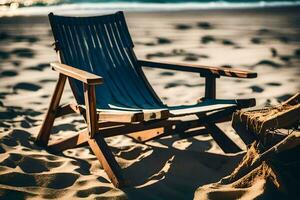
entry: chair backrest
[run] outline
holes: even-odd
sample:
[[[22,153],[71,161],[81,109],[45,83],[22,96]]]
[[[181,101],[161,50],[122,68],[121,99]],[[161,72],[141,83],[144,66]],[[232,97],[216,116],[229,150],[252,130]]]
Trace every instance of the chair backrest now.
[[[139,66],[133,51],[134,46],[128,30],[123,12],[116,12],[118,13],[108,15],[89,17],[80,17],[58,16],[50,12],[49,18],[55,40],[59,48],[61,62],[68,65],[102,76],[105,84],[96,86],[97,108],[142,109],[146,109],[157,108],[163,106],[162,102],[158,99],[156,95],[145,78],[140,66]],[[84,103],[83,88],[82,83],[73,79],[69,79],[72,90],[77,101],[80,105]]]

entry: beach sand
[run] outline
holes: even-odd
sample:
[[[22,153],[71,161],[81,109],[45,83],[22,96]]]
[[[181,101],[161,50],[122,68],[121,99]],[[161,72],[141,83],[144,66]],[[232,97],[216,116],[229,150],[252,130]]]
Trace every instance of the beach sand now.
[[[181,140],[178,136],[170,136],[142,144],[134,142],[129,137],[119,136],[108,138],[107,141],[124,171],[125,175],[131,182],[131,187],[123,189],[114,188],[100,164],[88,147],[67,150],[60,154],[52,154],[34,144],[37,134],[50,100],[58,74],[50,69],[49,63],[57,60],[52,44],[53,40],[47,17],[13,17],[0,19],[0,171],[0,199],[141,199],[192,199],[197,188],[203,185],[216,182],[233,171],[244,155],[245,151],[235,154],[225,154],[210,135],[203,135]],[[218,10],[151,13],[126,13],[126,17],[135,45],[135,50],[138,57],[161,61],[186,62],[197,64],[231,67],[257,71],[258,78],[252,79],[221,78],[217,83],[217,98],[256,98],[258,107],[275,104],[284,100],[300,90],[300,7],[286,8],[234,10]],[[204,94],[204,81],[198,74],[152,69],[145,69],[145,73],[158,95],[169,105],[191,104]],[[53,140],[73,134],[85,126],[82,116],[72,115],[58,120],[52,134]],[[229,137],[245,150],[245,146],[231,127],[230,122],[218,124],[225,130]],[[68,85],[63,96],[62,103],[75,101]],[[263,184],[258,184],[249,191],[263,196]]]

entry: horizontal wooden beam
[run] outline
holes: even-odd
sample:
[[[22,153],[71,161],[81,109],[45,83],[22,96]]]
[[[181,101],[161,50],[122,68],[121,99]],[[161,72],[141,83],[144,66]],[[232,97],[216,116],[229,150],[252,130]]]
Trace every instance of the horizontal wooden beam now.
[[[182,133],[190,129],[191,129],[203,126],[208,122],[212,122],[217,123],[231,120],[231,115],[234,109],[225,109],[225,110],[214,112],[209,115],[204,116],[200,119],[189,120],[183,121],[184,120],[174,118],[174,119],[152,121],[133,124],[122,124],[116,125],[111,128],[105,126],[99,129],[99,134],[101,134],[105,137],[112,137],[112,136],[128,134],[131,137],[139,141],[143,142],[163,135],[167,135],[181,132]]]
[[[203,76],[205,77],[212,76],[217,78],[221,76],[233,77],[242,78],[256,78],[258,73],[249,71],[236,69],[230,69],[218,67],[200,65],[196,64],[175,63],[166,63],[156,62],[145,60],[137,60],[141,67],[142,66],[156,68],[168,69],[175,70],[190,72],[199,73]]]
[[[91,85],[102,84],[103,82],[103,78],[95,74],[90,73],[86,71],[80,69],[67,65],[59,63],[50,63],[50,64],[53,69],[54,70],[59,72],[67,76],[78,80]]]
[[[63,140],[59,140],[48,145],[48,147],[50,151],[59,152],[69,149],[77,147],[86,143],[86,145],[89,138],[88,131],[89,130],[85,129],[81,131],[76,135],[72,136]]]

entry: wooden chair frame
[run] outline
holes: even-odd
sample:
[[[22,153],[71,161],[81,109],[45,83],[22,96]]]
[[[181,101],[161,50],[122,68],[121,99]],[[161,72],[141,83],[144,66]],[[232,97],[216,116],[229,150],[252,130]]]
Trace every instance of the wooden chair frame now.
[[[190,129],[202,126],[209,130],[215,140],[225,152],[237,152],[241,150],[234,142],[225,135],[223,131],[218,128],[215,123],[227,121],[231,120],[231,114],[237,109],[227,109],[204,116],[198,116],[199,120],[184,121],[179,119],[168,119],[137,123],[138,124],[130,123],[104,122],[98,123],[99,119],[97,114],[95,100],[95,85],[104,83],[102,78],[93,74],[62,64],[54,63],[50,63],[54,70],[59,72],[59,76],[47,113],[40,130],[37,139],[37,143],[54,151],[58,152],[88,144],[102,165],[112,182],[117,187],[123,187],[125,185],[125,180],[121,173],[121,169],[103,138],[119,135],[127,134],[139,141],[143,142],[158,137],[175,133],[180,133],[182,138],[197,135],[202,132],[193,133],[189,132],[184,132]],[[87,129],[81,131],[76,135],[66,139],[48,145],[49,138],[54,121],[57,118],[72,113],[76,113],[83,114],[87,124]],[[68,77],[75,78],[83,82],[84,87],[85,103],[86,109],[85,113],[79,109],[78,105],[71,104],[59,106],[65,84]],[[206,77],[205,98],[212,99],[216,97],[215,81],[218,76],[215,75]],[[250,106],[255,105],[255,100],[250,99],[238,100],[240,107]],[[175,70],[176,68],[183,65],[173,65]],[[185,68],[180,68],[185,70]]]
[[[222,130],[214,124],[220,122],[229,121],[233,112],[238,109],[255,105],[255,99],[236,100],[236,107],[231,107],[220,110],[197,114],[198,119],[188,120],[184,120],[178,117],[167,116],[157,120],[145,121],[141,120],[137,122],[133,119],[124,114],[118,116],[118,121],[111,120],[110,116],[99,115],[96,106],[96,101],[95,86],[101,84],[105,84],[103,78],[99,76],[77,68],[60,63],[51,63],[51,68],[59,73],[58,80],[45,118],[40,129],[36,142],[40,145],[47,147],[51,150],[56,152],[60,152],[70,148],[73,148],[85,145],[89,145],[111,180],[116,187],[122,187],[128,184],[122,174],[121,169],[104,139],[104,138],[119,135],[127,135],[141,142],[144,142],[159,137],[175,133],[179,133],[182,138],[188,137],[201,134],[200,130],[190,131],[190,129],[201,127],[205,127],[213,137],[220,147],[226,152],[237,152],[241,150],[233,141],[226,136]],[[141,66],[157,68],[177,70],[188,72],[199,73],[201,77],[205,77],[205,95],[204,99],[216,99],[216,79],[222,76],[244,78],[254,78],[258,75],[254,72],[197,65],[193,65],[169,63],[163,63],[141,60],[136,61]],[[77,113],[82,114],[87,124],[87,128],[79,132],[77,135],[49,144],[49,139],[55,119],[71,113]],[[67,78],[75,79],[82,82],[84,90],[84,95],[85,109],[80,105],[73,104],[59,105]],[[60,59],[60,51],[59,46],[55,47]],[[144,75],[142,71],[140,75]]]

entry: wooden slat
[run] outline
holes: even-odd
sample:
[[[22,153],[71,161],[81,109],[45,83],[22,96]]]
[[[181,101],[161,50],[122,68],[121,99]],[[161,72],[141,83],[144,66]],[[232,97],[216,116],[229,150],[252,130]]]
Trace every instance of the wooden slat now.
[[[128,95],[136,107],[142,107],[146,106],[142,97],[141,99],[141,94],[136,84],[133,83],[136,77],[132,77],[133,73],[132,69],[131,71],[130,71],[127,64],[123,58],[123,56],[120,50],[121,46],[120,45],[117,41],[117,39],[115,36],[114,31],[111,26],[113,25],[111,24],[107,24],[106,26],[105,24],[106,35],[110,42],[112,46],[109,46],[109,50],[112,54],[113,58],[116,62],[115,63],[115,68],[114,73],[119,76],[118,81],[118,88],[119,88],[128,94]]]
[[[145,90],[149,91],[150,94],[153,99],[156,103],[157,104],[162,106],[163,104],[163,103],[152,87],[145,75],[145,73],[143,71],[142,66],[139,65],[137,59],[133,50],[134,49],[125,49],[127,50],[126,54],[130,57],[135,66],[136,66],[135,69],[137,73],[138,75],[139,73],[139,77],[144,84],[145,88],[146,88]]]
[[[87,142],[89,138],[88,130],[86,129],[81,131],[77,134],[68,138],[54,142],[51,144],[49,144],[48,148],[52,151],[56,152],[60,152],[68,149],[75,148],[81,145],[87,144]]]
[[[183,116],[187,115],[204,113],[213,111],[218,110],[220,110],[228,108],[235,108],[236,106],[236,104],[219,104],[201,105],[201,102],[199,105],[191,106],[179,106],[170,108],[170,115],[174,117],[179,116]]]
[[[147,121],[148,121],[156,119],[165,119],[169,118],[170,114],[169,115],[169,110],[167,109],[163,109],[163,108],[161,109],[144,109],[142,110],[144,119],[142,120]]]
[[[101,42],[103,52],[105,56],[106,61],[109,61],[105,64],[108,69],[106,71],[108,74],[110,78],[113,83],[114,87],[111,88],[111,94],[115,94],[114,97],[115,101],[118,101],[125,106],[130,107],[134,104],[128,94],[124,91],[122,87],[122,83],[120,83],[119,78],[123,76],[120,74],[116,73],[118,72],[115,68],[115,62],[117,62],[113,59],[113,55],[111,51],[109,51],[110,47],[108,46],[110,45],[108,39],[109,41],[107,34],[105,30],[104,25],[98,24],[94,27],[96,28],[96,32],[100,35],[98,37],[100,44]]]
[[[147,99],[143,97],[143,93],[147,92],[145,90],[143,91],[139,89],[139,88],[141,84],[137,84],[133,83],[137,80],[138,80],[138,76],[134,76],[135,72],[134,73],[133,68],[128,67],[128,63],[124,62],[123,55],[120,50],[121,46],[120,45],[117,41],[117,37],[115,37],[114,29],[112,29],[112,24],[107,24],[105,27],[106,32],[109,39],[112,45],[109,50],[112,54],[113,57],[116,62],[115,63],[115,69],[114,73],[119,76],[118,81],[118,88],[122,90],[126,93],[133,103],[130,107],[137,108],[152,108],[151,104],[149,104]]]
[[[99,120],[103,121],[118,122],[130,123],[131,122],[139,122],[152,120],[159,119],[167,119],[169,116],[169,111],[166,109],[137,110],[128,111],[124,110],[110,110],[98,109]]]
[[[118,19],[117,21],[121,28],[123,34],[121,34],[125,36],[123,38],[126,42],[126,47],[130,49],[132,49],[134,46],[134,44],[132,40],[129,32],[128,27],[126,23],[125,16],[124,18],[124,13],[121,11],[120,11],[116,13],[116,15]]]
[[[218,127],[213,123],[209,123],[211,122],[205,124],[206,129],[207,128],[211,135],[222,150],[226,153],[236,153],[242,150],[225,134],[225,133]]]
[[[205,99],[215,99],[216,97],[216,78],[214,77],[206,77],[205,80]]]
[[[99,119],[100,121],[117,122],[122,122],[126,123],[137,122],[143,121],[143,115],[142,111],[129,111],[113,110],[109,110],[103,111],[103,108],[101,112],[101,109],[98,114],[99,115]]]
[[[84,84],[84,93],[86,109],[86,120],[88,128],[89,133],[91,138],[93,138],[98,129],[97,125],[98,119],[96,108],[96,101],[95,90],[95,86]]]
[[[73,113],[80,113],[78,112],[80,111],[76,112],[75,109],[72,107],[75,106],[76,108],[76,105],[71,104],[68,104],[64,105],[58,106],[55,114],[55,118],[56,118],[66,115]]]
[[[233,77],[244,78],[255,78],[257,77],[257,73],[248,71],[233,69],[221,68],[217,67],[213,67],[195,64],[189,64],[169,63],[162,63],[145,60],[139,60],[139,64],[142,66],[157,68],[170,69],[183,71],[199,73],[203,76],[212,76],[216,77],[221,76]]]
[[[135,124],[130,124],[123,126],[110,129],[106,129],[101,131],[104,137],[108,137],[116,135],[116,133],[122,134],[129,134],[130,137],[132,137],[138,141],[142,142],[159,137],[165,135],[183,133],[187,130],[196,128],[205,125],[205,123],[216,123],[223,122],[231,120],[231,116],[234,110],[232,107],[231,109],[227,109],[203,116],[198,115],[199,119],[195,120],[189,120],[185,121],[177,119],[172,119],[155,121],[151,122]]]
[[[60,20],[58,21],[62,21],[63,24],[61,24],[57,23],[58,28],[57,32],[59,37],[54,38],[59,42],[60,46],[60,51],[58,51],[60,58],[60,63],[68,64],[69,65],[77,68],[81,66],[85,66],[85,64],[81,58],[80,54],[78,50],[79,48],[76,41],[75,37],[72,33],[73,26],[68,23],[64,20]],[[75,98],[77,101],[77,103],[82,104],[84,101],[82,82],[78,81],[77,80],[72,78],[68,78],[69,82]]]
[[[126,85],[127,90],[131,95],[135,99],[139,101],[138,104],[142,107],[152,107],[156,105],[153,99],[149,93],[149,92],[145,86],[145,83],[142,82],[140,76],[138,75],[134,69],[137,66],[134,66],[132,61],[130,59],[126,53],[126,47],[124,43],[123,45],[122,37],[119,33],[120,31],[117,26],[117,22],[109,26],[110,30],[111,29],[110,33],[114,39],[114,43],[117,49],[117,52],[122,62],[122,66],[119,66],[120,72],[121,70],[124,75],[124,77],[126,81]]]
[[[83,70],[78,69],[74,67],[69,66],[64,64],[58,63],[51,63],[50,65],[54,70],[59,72],[65,75],[81,81],[87,84],[94,85],[103,83],[103,78],[97,75],[87,72]]]
[[[89,72],[89,71],[85,69],[88,67],[86,62],[86,58],[84,57],[85,53],[82,49],[81,40],[78,36],[78,26],[77,26],[73,24],[77,21],[72,18],[68,19],[69,18],[62,18],[61,20],[63,24],[60,26],[64,27],[62,28],[63,32],[61,38],[66,44],[67,45],[68,44],[64,50],[63,48],[63,52],[68,52],[69,50],[72,55],[73,53],[73,60],[68,57],[69,59],[64,62],[68,62],[64,64],[66,64],[70,65],[79,69],[83,69],[85,71]],[[80,83],[81,88],[79,88],[79,86],[78,82],[74,81],[70,81],[71,87],[75,86],[76,85],[77,92],[81,92],[80,96],[83,97],[83,95],[82,84]],[[82,90],[77,90],[80,89]]]
[[[227,109],[228,110],[236,110],[236,104],[213,104],[205,105],[201,106],[201,102],[199,105],[191,106],[182,106],[172,107],[171,110],[165,109],[164,108],[160,109],[154,109],[132,110],[127,110],[105,109],[97,109],[97,113],[99,121],[116,122],[122,122],[127,123],[136,122],[140,122],[158,119],[166,119],[170,117],[175,117],[188,115],[195,114],[205,113],[214,111]],[[80,106],[73,104],[69,104],[59,107],[57,112],[56,117],[59,117],[65,114],[74,112],[78,113],[85,114],[86,106]]]
[[[63,91],[66,80],[66,76],[62,74],[59,74],[59,77],[54,91],[50,103],[46,116],[43,122],[36,140],[37,143],[43,146],[47,146],[52,127],[53,127],[54,119],[55,121],[56,110],[59,104]]]
[[[101,99],[99,103],[99,105],[103,108],[107,107],[108,102],[114,105],[116,104],[120,104],[120,102],[125,101],[123,95],[119,94],[118,90],[116,89],[115,82],[108,70],[110,66],[108,61],[110,58],[106,51],[103,47],[103,44],[101,44],[100,36],[98,37],[99,32],[96,25],[91,25],[89,30],[91,34],[91,39],[93,39],[95,46],[93,51],[91,51],[91,55],[93,62],[97,64],[94,69],[95,73],[100,74],[102,74],[105,78],[106,76],[105,84],[102,88],[97,88],[97,93],[101,94]],[[98,106],[98,101],[97,104]]]
[[[89,139],[88,142],[93,152],[102,165],[105,171],[114,185],[117,187],[122,187],[126,184],[125,183],[120,167],[116,161],[111,151],[105,141],[101,135],[102,134],[97,134],[94,139]]]

